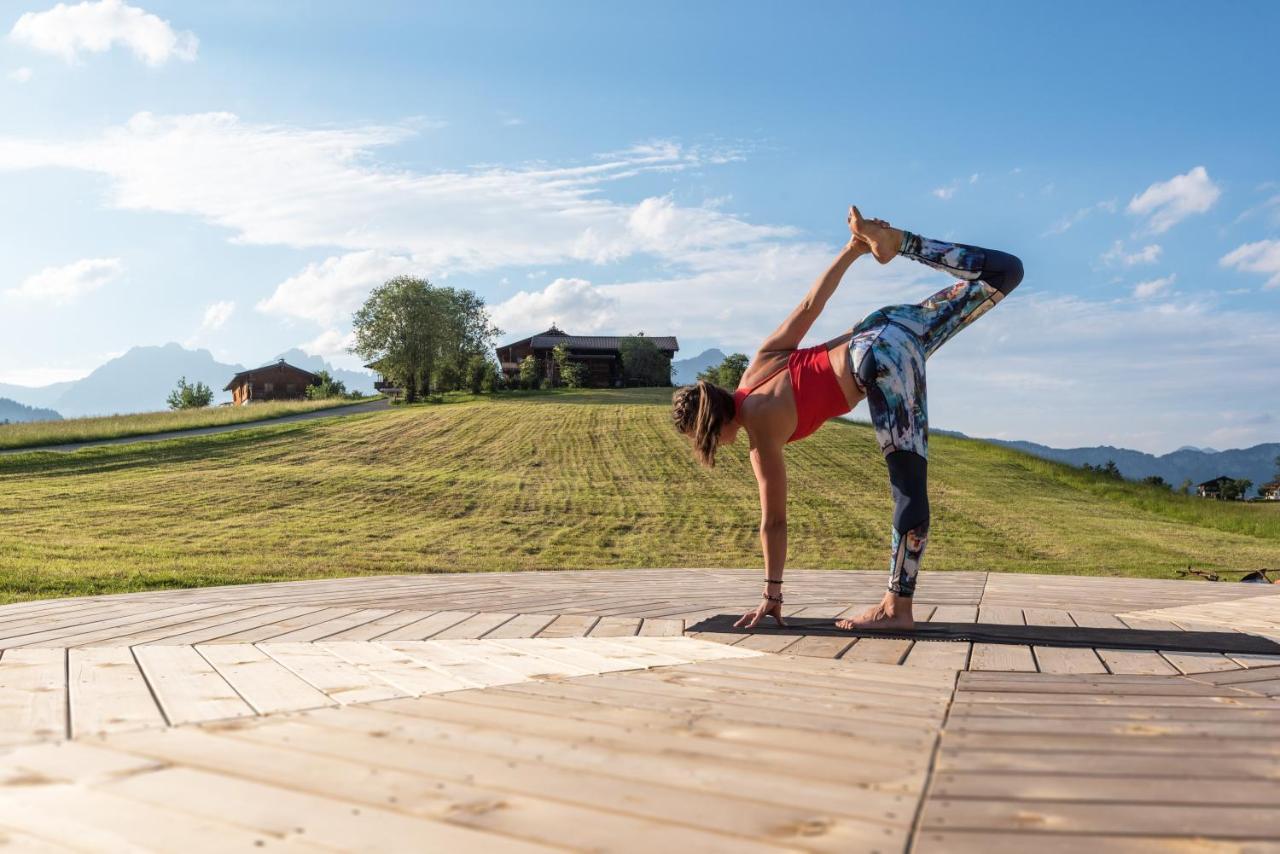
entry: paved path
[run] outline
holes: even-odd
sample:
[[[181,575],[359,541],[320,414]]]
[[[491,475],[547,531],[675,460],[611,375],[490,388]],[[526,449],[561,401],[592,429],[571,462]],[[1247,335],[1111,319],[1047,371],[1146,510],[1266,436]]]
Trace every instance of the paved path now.
[[[0,455],[36,452],[71,452],[94,447],[161,441],[222,433],[264,426],[284,424],[321,418],[352,415],[388,409],[391,401],[387,398],[380,398],[366,403],[354,404],[261,420],[166,432],[99,440],[0,450]]]
[[[920,620],[1018,630],[993,643],[797,632],[702,630],[710,618],[754,605],[760,571],[653,569],[362,577],[23,602],[0,607],[0,842],[18,850],[482,850],[958,852],[1280,852],[1280,654],[1230,652],[1251,641],[1273,650],[1280,635],[1280,587],[1247,584],[934,572],[916,602]],[[788,571],[787,611],[798,620],[828,620],[879,597],[882,572]]]

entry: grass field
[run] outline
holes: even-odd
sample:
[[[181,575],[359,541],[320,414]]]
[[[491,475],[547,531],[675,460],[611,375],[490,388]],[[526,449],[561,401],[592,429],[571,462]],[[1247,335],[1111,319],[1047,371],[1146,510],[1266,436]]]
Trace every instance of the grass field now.
[[[449,405],[402,407],[347,418],[283,424],[163,443],[94,449],[70,455],[22,454],[0,458],[0,600],[370,573],[658,566],[760,566],[757,493],[742,443],[726,450],[716,471],[699,469],[668,421],[669,390],[556,393],[453,401]],[[1280,506],[1210,502],[1100,477],[981,442],[938,436],[931,439],[932,535],[921,584],[927,588],[927,572],[957,569],[1169,577],[1185,566],[1227,569],[1280,565]],[[868,426],[834,423],[787,450],[790,484],[790,566],[878,569],[886,565],[891,503],[883,464]]]
[[[362,401],[328,399],[318,400],[266,402],[245,406],[217,406],[197,409],[33,422],[0,425],[0,449],[11,449],[118,438],[270,419],[355,403]]]

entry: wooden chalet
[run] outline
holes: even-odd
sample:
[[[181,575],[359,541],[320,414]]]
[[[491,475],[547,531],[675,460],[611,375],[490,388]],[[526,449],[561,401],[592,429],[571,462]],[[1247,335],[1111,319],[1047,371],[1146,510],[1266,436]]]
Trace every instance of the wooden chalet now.
[[[232,392],[234,404],[238,405],[256,401],[271,400],[305,400],[307,387],[318,379],[315,374],[280,360],[270,364],[240,372],[234,376],[223,390]]]
[[[598,388],[621,387],[628,384],[623,368],[620,343],[629,336],[573,336],[553,326],[549,329],[536,335],[496,348],[498,358],[504,377],[511,383],[518,382],[521,362],[528,356],[533,356],[538,364],[538,378],[557,381],[553,349],[562,344],[568,348],[570,361],[584,365],[586,369],[585,385]],[[680,347],[675,336],[643,336],[653,343],[670,360]]]
[[[1259,495],[1262,499],[1280,501],[1280,478],[1271,482],[1262,485],[1259,489]]]
[[[1204,498],[1212,498],[1217,499],[1222,497],[1222,492],[1223,484],[1233,479],[1224,476],[1220,476],[1209,481],[1198,484],[1196,488],[1198,496]]]

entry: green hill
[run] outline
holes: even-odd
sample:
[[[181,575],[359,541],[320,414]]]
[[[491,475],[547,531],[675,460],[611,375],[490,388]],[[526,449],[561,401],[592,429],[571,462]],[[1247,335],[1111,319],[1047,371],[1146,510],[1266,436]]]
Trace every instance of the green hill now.
[[[0,459],[0,600],[367,573],[656,566],[760,566],[757,494],[743,444],[728,449],[716,471],[699,469],[668,421],[669,391],[559,392],[469,400],[167,442],[97,449],[72,455],[24,454]],[[1249,568],[1280,565],[1280,506],[1213,503],[1095,476],[983,442],[938,436],[930,442],[934,524],[925,572],[960,569],[1171,577],[1178,567]],[[868,426],[834,423],[786,451],[792,492],[790,566],[880,569],[887,561],[890,502],[884,467]]]

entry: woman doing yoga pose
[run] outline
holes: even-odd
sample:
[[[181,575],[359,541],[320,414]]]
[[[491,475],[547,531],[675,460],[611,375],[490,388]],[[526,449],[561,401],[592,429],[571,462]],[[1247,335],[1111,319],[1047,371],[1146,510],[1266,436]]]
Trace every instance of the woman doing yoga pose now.
[[[862,215],[851,206],[847,220],[853,237],[801,302],[761,346],[734,394],[705,381],[679,389],[672,398],[675,427],[692,440],[695,455],[704,465],[713,466],[717,447],[734,442],[741,427],[746,429],[761,502],[760,533],[765,562],[765,587],[760,604],[735,625],[750,628],[769,615],[782,625],[782,581],[787,545],[786,509],[787,483],[782,446],[812,434],[828,419],[846,413],[866,397],[878,444],[885,457],[894,501],[888,590],[881,602],[856,617],[836,623],[842,629],[912,629],[911,601],[928,536],[926,360],[945,342],[1008,295],[1023,279],[1020,259],[1000,251],[927,239]],[[960,281],[917,304],[886,306],[871,313],[847,333],[813,348],[798,347],[852,263],[869,252],[883,265],[899,254],[955,276]]]

